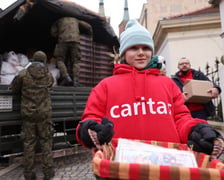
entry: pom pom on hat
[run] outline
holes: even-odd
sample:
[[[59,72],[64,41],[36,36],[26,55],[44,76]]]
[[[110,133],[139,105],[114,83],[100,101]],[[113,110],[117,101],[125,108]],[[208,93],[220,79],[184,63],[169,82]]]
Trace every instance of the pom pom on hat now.
[[[162,65],[160,69],[162,70],[167,68],[166,67],[165,62],[166,64],[165,59],[163,56],[158,56],[158,63],[161,63]]]
[[[152,62],[153,60],[156,64],[157,62],[157,68],[161,70],[162,70],[166,69],[165,60],[165,58],[164,57],[159,55],[160,56],[156,55],[152,57]]]
[[[140,24],[138,22],[136,19],[131,19],[133,20],[129,20],[125,28],[125,31],[121,33],[120,40],[120,47],[119,52],[120,56],[130,47],[136,45],[145,45],[149,46],[152,50],[152,55],[154,52],[154,44],[152,38],[152,37],[147,29],[145,28]]]
[[[41,62],[46,63],[47,59],[47,58],[46,54],[42,51],[36,51],[33,56],[33,60],[36,61],[37,61]]]

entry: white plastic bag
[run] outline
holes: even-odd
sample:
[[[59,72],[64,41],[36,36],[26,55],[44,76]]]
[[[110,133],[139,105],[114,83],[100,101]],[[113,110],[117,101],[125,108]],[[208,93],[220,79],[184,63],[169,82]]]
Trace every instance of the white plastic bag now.
[[[10,51],[7,56],[7,57],[6,61],[10,63],[15,66],[16,66],[20,65],[18,57],[14,51]]]

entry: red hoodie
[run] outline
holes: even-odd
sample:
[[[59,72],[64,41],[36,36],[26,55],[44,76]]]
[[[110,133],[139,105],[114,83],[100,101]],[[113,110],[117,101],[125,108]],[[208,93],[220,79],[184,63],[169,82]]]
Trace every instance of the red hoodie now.
[[[182,143],[187,143],[188,134],[193,126],[201,122],[206,123],[208,122],[204,120],[192,118],[188,109],[184,104],[184,101],[182,93],[173,80],[166,76],[159,76],[159,69],[150,69],[139,71],[131,66],[123,64],[116,64],[114,70],[114,75],[103,80],[93,89],[88,99],[82,118],[83,121],[88,120],[94,120],[100,123],[103,116],[107,116],[109,120],[112,120],[114,124],[114,138],[122,138],[146,140],[151,140]],[[78,142],[83,144],[79,138],[76,132]],[[78,131],[79,125],[77,128],[77,133]]]

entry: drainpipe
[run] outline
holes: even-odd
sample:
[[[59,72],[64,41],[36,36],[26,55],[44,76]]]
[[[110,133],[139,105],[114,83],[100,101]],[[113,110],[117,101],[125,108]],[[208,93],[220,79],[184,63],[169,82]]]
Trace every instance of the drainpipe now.
[[[219,5],[220,11],[221,24],[222,34],[221,32],[221,37],[223,40],[223,46],[224,44],[224,0],[221,0]]]
[[[223,42],[223,48],[224,46],[224,0],[208,0],[208,3],[211,4],[214,8],[219,7],[220,12],[221,28],[221,32],[220,37],[222,38]],[[224,75],[223,77],[224,71],[224,53],[223,56],[221,58],[221,65],[219,67],[220,86],[222,91],[221,94],[221,98],[222,108],[223,122],[224,120]]]
[[[224,76],[223,78],[224,70],[224,53],[221,59],[221,63],[222,62],[219,69],[220,85],[222,90],[221,95],[222,106],[223,122],[224,120]],[[221,27],[221,35],[220,35],[223,41],[223,48],[224,46],[224,0],[221,0],[219,4],[220,11]]]
[[[222,115],[223,119],[222,119],[224,123],[224,75],[223,77],[224,71],[224,54],[221,58],[221,63],[219,67],[219,73],[220,83],[220,87],[222,91],[221,92],[221,97],[222,111]]]

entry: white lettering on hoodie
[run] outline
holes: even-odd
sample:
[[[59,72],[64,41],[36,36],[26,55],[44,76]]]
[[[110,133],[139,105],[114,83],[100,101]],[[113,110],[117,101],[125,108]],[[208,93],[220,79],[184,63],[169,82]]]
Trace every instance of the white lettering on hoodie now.
[[[172,105],[168,103],[161,101],[153,101],[152,97],[147,100],[149,101],[143,101],[146,99],[143,97],[141,97],[142,102],[134,102],[133,104],[129,104],[115,105],[111,107],[110,112],[111,116],[114,118],[126,117],[135,115],[135,116],[140,114],[141,113],[142,115],[153,114],[171,114],[171,109]]]

